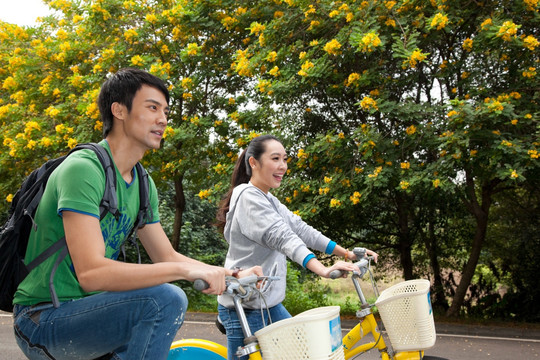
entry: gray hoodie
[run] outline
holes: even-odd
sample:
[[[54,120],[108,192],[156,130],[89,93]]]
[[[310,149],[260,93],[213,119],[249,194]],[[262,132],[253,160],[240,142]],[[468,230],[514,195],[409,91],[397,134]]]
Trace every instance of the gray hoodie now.
[[[256,296],[243,303],[244,308],[251,309],[258,309],[262,307],[271,307],[279,304],[284,300],[286,287],[287,257],[301,265],[307,257],[314,254],[307,248],[332,253],[335,243],[307,224],[298,216],[293,213],[270,193],[265,194],[262,190],[249,183],[237,186],[232,193],[229,210],[226,216],[226,224],[224,230],[224,236],[229,245],[225,263],[225,268],[231,269],[235,267],[248,268],[256,265],[260,265],[265,276],[279,276],[281,280],[271,282],[261,290],[267,303],[261,301],[260,296]],[[218,296],[218,301],[222,306],[233,307],[232,297],[226,295]]]

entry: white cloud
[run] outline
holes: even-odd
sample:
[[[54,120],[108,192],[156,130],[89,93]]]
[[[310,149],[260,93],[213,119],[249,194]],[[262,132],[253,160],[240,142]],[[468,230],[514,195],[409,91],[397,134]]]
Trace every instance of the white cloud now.
[[[37,18],[49,15],[53,12],[42,0],[2,0],[2,4],[0,6],[0,20],[21,26],[35,26]]]

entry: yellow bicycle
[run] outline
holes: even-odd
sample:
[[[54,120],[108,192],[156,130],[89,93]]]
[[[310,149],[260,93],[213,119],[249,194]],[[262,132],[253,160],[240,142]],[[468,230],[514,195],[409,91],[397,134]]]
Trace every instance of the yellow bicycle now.
[[[434,346],[436,337],[429,297],[429,282],[422,280],[406,281],[390,288],[379,294],[371,271],[371,257],[364,257],[365,249],[355,247],[354,252],[360,260],[356,264],[361,272],[354,272],[351,278],[360,301],[360,308],[357,312],[358,324],[342,338],[339,316],[339,307],[325,307],[309,310],[292,318],[276,322],[253,334],[246,319],[241,300],[248,298],[257,290],[257,282],[277,280],[274,278],[251,276],[239,279],[228,278],[226,293],[231,294],[244,334],[244,346],[237,350],[237,356],[249,356],[249,360],[276,359],[354,359],[369,351],[377,349],[382,360],[445,360],[437,357],[425,356],[423,350]],[[168,360],[187,360],[196,359],[227,360],[227,348],[211,341],[196,339],[183,339],[173,343],[170,350]],[[369,274],[374,291],[378,298],[375,304],[368,303],[360,286],[360,279],[367,273]],[[383,322],[386,326],[390,347],[385,341],[372,311],[373,305],[377,305]],[[195,281],[195,288],[200,290],[206,287],[205,282]],[[342,274],[338,270],[331,274],[331,278],[339,278]]]

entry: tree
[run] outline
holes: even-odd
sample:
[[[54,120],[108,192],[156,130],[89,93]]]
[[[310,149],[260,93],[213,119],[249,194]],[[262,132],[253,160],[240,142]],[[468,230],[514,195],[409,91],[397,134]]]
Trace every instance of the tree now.
[[[250,26],[260,39],[245,48],[241,71],[250,70],[256,79],[261,98],[270,99],[283,108],[283,125],[292,131],[296,155],[293,178],[281,194],[306,218],[329,224],[347,237],[364,237],[370,233],[384,234],[384,246],[398,250],[405,278],[412,278],[414,266],[412,255],[421,239],[429,239],[431,249],[445,239],[440,223],[420,214],[433,213],[444,219],[452,215],[444,205],[458,198],[474,221],[474,234],[465,244],[468,256],[448,314],[458,313],[476,268],[485,241],[493,195],[520,186],[538,166],[538,112],[537,41],[538,3],[534,1],[489,1],[479,5],[466,1],[436,2],[432,1],[330,2],[275,1],[272,5],[256,3],[275,16],[271,19],[264,17]],[[432,269],[441,269],[433,252],[430,256]]]
[[[272,123],[253,126],[266,112],[261,109],[242,111],[249,100],[244,89],[247,80],[231,71],[237,45],[246,40],[245,23],[247,9],[232,3],[228,9],[211,2],[172,1],[144,2],[108,0],[98,1],[52,1],[48,3],[57,13],[43,19],[41,25],[35,28],[23,28],[3,23],[0,37],[2,58],[0,118],[4,151],[0,154],[0,173],[2,191],[8,195],[8,202],[24,176],[46,158],[55,156],[79,142],[99,139],[102,126],[95,101],[101,84],[108,75],[123,67],[141,67],[166,80],[171,92],[171,111],[163,149],[143,159],[159,187],[170,181],[174,182],[176,211],[172,237],[173,246],[178,249],[183,215],[186,204],[185,191],[199,192],[223,180],[224,175],[234,164],[238,147],[243,145],[256,130],[268,127]],[[206,190],[198,194],[203,198],[209,196]]]

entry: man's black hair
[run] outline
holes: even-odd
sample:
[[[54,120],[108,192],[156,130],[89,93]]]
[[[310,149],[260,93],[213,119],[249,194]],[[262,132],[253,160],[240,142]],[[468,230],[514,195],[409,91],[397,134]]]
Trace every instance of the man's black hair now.
[[[113,115],[111,110],[111,106],[115,101],[127,107],[129,113],[132,107],[132,103],[136,93],[144,85],[152,87],[162,92],[165,97],[168,105],[170,97],[167,87],[164,81],[157,77],[143,70],[132,68],[125,68],[120,70],[107,79],[102,86],[98,99],[98,104],[103,124],[103,137],[105,138],[111,130],[113,125]]]

